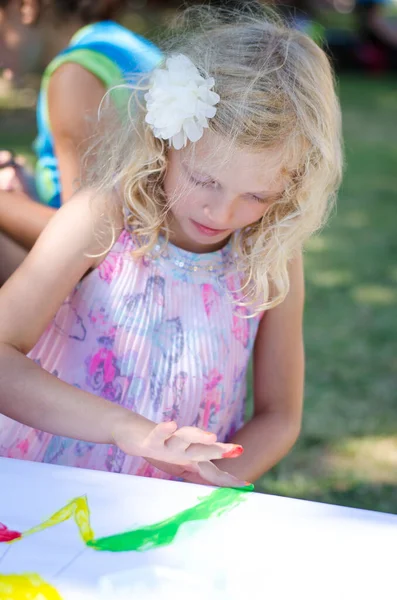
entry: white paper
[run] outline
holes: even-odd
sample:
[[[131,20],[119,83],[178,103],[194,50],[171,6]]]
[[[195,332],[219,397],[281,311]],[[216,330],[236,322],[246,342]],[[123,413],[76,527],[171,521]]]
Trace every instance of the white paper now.
[[[63,600],[102,600],[136,598],[140,600],[183,600],[240,600],[244,598],[264,599],[349,600],[373,598],[396,599],[395,572],[397,537],[397,516],[250,493],[240,505],[222,516],[182,526],[174,542],[168,546],[143,552],[99,552],[85,546],[73,519],[10,544],[0,544],[0,575],[35,572],[57,589]],[[91,524],[97,538],[156,523],[194,505],[213,489],[188,484],[60,467],[0,458],[0,521],[11,529],[23,532],[45,520],[75,497],[86,495],[90,509]]]

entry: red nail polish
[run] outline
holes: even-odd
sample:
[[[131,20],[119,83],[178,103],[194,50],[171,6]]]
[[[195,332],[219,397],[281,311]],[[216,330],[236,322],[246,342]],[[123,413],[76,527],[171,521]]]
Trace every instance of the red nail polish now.
[[[242,446],[241,445],[237,445],[232,449],[230,451],[226,452],[222,455],[222,458],[234,458],[240,456],[243,452],[244,451]]]
[[[253,484],[250,482],[246,481],[245,484],[245,489],[247,489],[247,491],[254,491],[255,487],[254,489],[254,484]]]

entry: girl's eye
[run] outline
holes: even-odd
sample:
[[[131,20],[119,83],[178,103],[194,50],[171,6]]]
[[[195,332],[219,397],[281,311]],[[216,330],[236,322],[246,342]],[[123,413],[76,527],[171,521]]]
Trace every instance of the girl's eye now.
[[[191,176],[190,179],[194,184],[195,185],[203,187],[212,187],[216,186],[216,182],[213,180],[206,180],[202,181],[198,180]]]
[[[266,204],[268,201],[267,199],[252,195],[251,198],[252,199],[257,202],[262,204]]]

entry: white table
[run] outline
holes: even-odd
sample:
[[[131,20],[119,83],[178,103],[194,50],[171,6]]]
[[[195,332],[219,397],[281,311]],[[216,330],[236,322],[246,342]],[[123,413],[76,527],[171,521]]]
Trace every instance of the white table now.
[[[397,516],[278,497],[248,493],[241,504],[226,514],[207,521],[184,525],[171,545],[142,552],[97,552],[83,544],[73,519],[9,544],[0,544],[0,574],[35,572],[58,590],[63,600],[151,599],[222,600],[252,599],[359,600],[397,600]],[[189,484],[46,465],[2,458],[0,462],[0,521],[10,528],[22,532],[42,522],[75,497],[87,495],[93,528],[97,538],[155,523],[196,504],[199,498],[211,493],[213,489]],[[165,583],[154,593],[156,576],[159,581],[168,567],[168,575],[174,573],[178,584]],[[144,580],[150,589],[138,588]],[[110,589],[118,591],[114,596]]]

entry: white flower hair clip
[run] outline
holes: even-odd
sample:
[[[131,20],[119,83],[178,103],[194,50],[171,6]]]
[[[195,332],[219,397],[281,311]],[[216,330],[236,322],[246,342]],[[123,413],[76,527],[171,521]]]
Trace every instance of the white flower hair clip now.
[[[182,54],[169,57],[166,61],[165,67],[156,68],[153,72],[149,91],[145,95],[147,113],[145,119],[152,129],[155,137],[170,141],[176,150],[186,146],[188,140],[195,143],[202,137],[204,128],[208,128],[208,120],[216,115],[215,105],[219,102],[220,96],[212,90],[216,82],[212,77],[204,78],[190,59]]]

